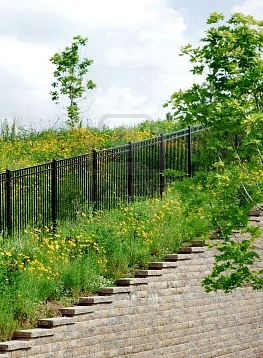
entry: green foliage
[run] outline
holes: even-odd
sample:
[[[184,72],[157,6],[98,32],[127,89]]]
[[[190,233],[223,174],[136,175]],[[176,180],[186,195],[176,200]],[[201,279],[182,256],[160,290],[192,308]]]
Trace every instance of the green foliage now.
[[[219,254],[215,256],[215,263],[211,273],[204,279],[202,283],[207,291],[222,289],[227,293],[238,287],[246,286],[250,286],[254,289],[261,289],[263,286],[263,280],[262,271],[257,270],[254,266],[255,260],[260,258],[256,248],[254,240],[262,233],[260,229],[250,226],[248,218],[248,214],[257,203],[262,201],[262,191],[263,181],[262,170],[252,163],[242,164],[238,165],[234,164],[226,166],[222,163],[215,164],[215,171],[205,175],[201,174],[195,179],[199,181],[200,190],[210,193],[209,201],[206,205],[205,215],[212,225],[219,238],[224,241],[215,244],[219,250]],[[242,240],[232,234],[236,229],[242,233],[247,235],[247,239]]]
[[[174,113],[174,119],[182,126],[201,124],[208,129],[203,137],[200,161],[204,163],[205,173],[200,174],[194,179],[199,181],[199,189],[210,193],[210,198],[204,209],[205,214],[214,228],[226,242],[219,246],[220,253],[216,258],[216,262],[212,272],[203,283],[208,291],[214,289],[222,289],[228,292],[237,287],[244,285],[250,285],[254,288],[262,288],[262,277],[260,272],[255,272],[250,268],[257,256],[253,247],[253,238],[255,234],[248,224],[248,214],[251,208],[262,201],[263,127],[263,59],[262,55],[263,43],[263,22],[255,20],[252,16],[246,16],[240,13],[232,14],[227,20],[223,14],[212,13],[207,21],[208,28],[198,47],[194,47],[190,44],[182,48],[182,55],[187,55],[193,66],[191,72],[196,76],[202,76],[202,84],[195,83],[190,89],[176,91],[164,106],[171,106]],[[230,240],[231,231],[241,228],[252,235],[251,239],[241,242]]]
[[[58,300],[67,300],[71,303],[77,295],[96,291],[102,285],[112,285],[114,280],[122,275],[130,275],[138,268],[144,268],[151,259],[161,259],[167,252],[175,252],[184,241],[209,239],[211,230],[216,231],[222,240],[212,273],[202,282],[207,291],[222,289],[227,292],[237,287],[251,285],[255,290],[263,287],[262,271],[253,268],[254,261],[259,259],[254,240],[259,234],[248,222],[248,213],[255,204],[262,202],[263,185],[262,126],[262,23],[240,14],[234,14],[227,22],[221,14],[213,13],[208,20],[210,28],[202,41],[204,45],[195,49],[189,45],[182,50],[194,65],[192,73],[206,77],[202,85],[195,84],[190,90],[175,92],[169,103],[173,106],[175,118],[180,122],[175,124],[168,115],[167,121],[146,122],[130,130],[120,128],[112,130],[105,128],[101,131],[81,128],[55,133],[49,131],[33,136],[19,138],[20,142],[12,139],[7,128],[2,128],[2,147],[12,141],[12,148],[21,159],[23,152],[28,158],[29,148],[40,156],[33,159],[38,163],[55,156],[66,157],[87,152],[91,145],[102,148],[142,139],[183,126],[202,123],[209,129],[209,135],[204,136],[207,149],[202,157],[207,159],[206,167],[210,166],[210,171],[199,173],[193,178],[183,178],[181,171],[169,169],[165,172],[166,178],[175,181],[168,189],[162,200],[156,199],[135,203],[106,212],[88,213],[79,211],[76,224],[64,222],[58,224],[56,234],[47,227],[44,233],[37,229],[28,230],[19,238],[2,243],[0,254],[0,334],[2,339],[9,337],[14,329],[33,325],[40,312],[48,316],[53,313],[48,309],[43,309],[43,305]],[[86,88],[93,88],[93,81],[84,86],[80,80],[87,72],[87,67],[92,63],[89,59],[80,66],[79,48],[88,41],[77,36],[74,40],[72,46],[52,58],[58,69],[54,74],[58,81],[54,85],[53,100],[57,101],[63,94],[71,100],[68,108],[68,123],[72,128],[79,122],[77,100],[81,98]],[[248,239],[240,240],[233,238],[232,233],[237,229],[248,235]],[[239,146],[235,148],[236,135],[239,135]],[[81,145],[77,154],[76,143]]]
[[[10,125],[7,119],[6,119],[2,121],[0,125],[0,133],[1,137],[5,140],[14,141],[16,137],[16,125],[15,121],[11,124]]]
[[[229,239],[218,245],[219,254],[215,256],[215,264],[211,273],[203,280],[203,284],[205,287],[207,292],[220,289],[230,293],[235,288],[249,285],[254,289],[263,289],[263,270],[259,271],[252,268],[256,259],[261,259],[253,244],[252,240],[244,240],[237,242]]]
[[[11,332],[19,327],[31,327],[39,316],[58,314],[46,307],[59,306],[57,300],[72,304],[78,295],[95,292],[99,287],[113,285],[114,280],[121,276],[132,275],[137,268],[146,268],[149,261],[162,259],[167,253],[175,252],[184,241],[207,238],[211,229],[211,224],[203,214],[202,203],[207,193],[197,191],[191,180],[187,179],[180,190],[179,182],[169,188],[162,200],[158,199],[134,202],[127,206],[120,206],[110,211],[91,213],[79,212],[75,226],[70,222],[58,223],[56,233],[46,226],[45,233],[36,228],[26,230],[19,239],[16,237],[3,242],[0,252],[0,336],[2,340],[11,337]],[[185,206],[185,197],[189,202]]]
[[[7,168],[11,170],[18,169],[48,162],[54,159],[62,159],[80,155],[91,152],[94,149],[98,150],[126,144],[130,141],[135,142],[156,136],[163,132],[166,133],[176,130],[175,124],[166,120],[159,120],[155,122],[146,121],[137,126],[131,127],[102,128],[101,130],[89,127],[77,128],[62,128],[55,130],[49,129],[38,132],[33,130],[26,131],[14,125],[10,125],[7,121],[3,121],[0,127],[0,171],[4,172]]]
[[[130,275],[138,268],[145,268],[150,260],[161,260],[167,253],[175,252],[185,242],[208,239],[212,230],[218,231],[224,240],[220,246],[214,269],[203,283],[208,291],[212,289],[223,289],[227,292],[241,285],[251,285],[255,288],[262,287],[262,273],[254,270],[251,264],[258,258],[254,246],[254,242],[248,239],[241,241],[230,239],[230,233],[238,228],[255,238],[258,234],[257,230],[249,226],[247,214],[255,202],[262,200],[263,171],[252,163],[228,166],[220,162],[214,165],[214,170],[208,173],[199,173],[193,178],[183,178],[174,182],[167,190],[162,200],[158,199],[134,202],[127,206],[120,206],[108,212],[78,212],[77,220],[74,226],[69,222],[58,223],[56,234],[46,226],[44,234],[40,229],[27,230],[18,238],[3,242],[0,252],[0,284],[2,293],[0,297],[0,333],[3,340],[10,336],[11,332],[21,326],[25,327],[32,326],[40,314],[49,316],[58,312],[46,307],[57,305],[57,300],[72,303],[77,296],[96,291],[99,287],[112,285],[115,279],[124,275]],[[177,175],[177,172],[167,171],[168,176]]]
[[[163,173],[164,177],[165,177],[167,182],[172,182],[179,179],[179,180],[188,175],[185,173],[187,172],[178,170],[170,169],[165,169]]]
[[[158,135],[176,131],[180,129],[177,122],[176,124],[172,119],[171,113],[167,113],[166,118],[165,120],[160,120],[160,119],[152,121],[148,120],[146,120],[137,125],[136,128],[141,131],[148,131],[152,133],[152,136],[158,136]]]
[[[67,107],[68,118],[67,123],[70,127],[73,127],[80,123],[80,114],[78,102],[88,90],[95,88],[95,84],[92,80],[88,80],[86,77],[89,66],[94,62],[86,58],[81,59],[80,49],[86,45],[88,38],[83,38],[80,36],[74,36],[71,46],[65,48],[65,50],[59,53],[55,53],[50,60],[56,67],[56,69],[53,74],[56,79],[56,81],[52,83],[54,90],[50,92],[52,100],[58,103],[61,97],[67,97],[70,103]]]
[[[263,46],[263,24],[250,16],[246,16],[239,13],[233,14],[227,21],[222,14],[212,13],[207,22],[210,27],[206,32],[206,36],[201,39],[201,45],[195,49],[192,45],[185,46],[182,50],[182,55],[188,55],[193,66],[191,72],[195,75],[204,77],[203,84],[195,84],[188,90],[175,92],[166,105],[171,105],[174,112],[174,118],[184,126],[201,123],[212,132],[210,137],[215,148],[222,151],[231,150],[234,145],[236,135],[241,137],[242,150],[239,152],[244,156],[248,155],[253,147],[262,149],[263,117],[262,113],[263,105],[263,82],[262,78],[263,68],[262,50]]]
[[[255,265],[255,261],[260,260],[256,240],[262,233],[260,229],[250,225],[248,215],[252,208],[258,203],[262,203],[263,193],[263,168],[255,162],[225,164],[220,161],[213,164],[213,171],[196,173],[195,178],[188,178],[176,182],[172,185],[172,189],[184,204],[182,208],[184,217],[186,217],[184,237],[204,239],[208,239],[205,233],[209,232],[209,229],[215,233],[220,241],[212,241],[211,245],[219,249],[219,254],[215,255],[215,263],[211,272],[203,281],[203,285],[208,292],[212,290],[222,290],[229,292],[238,287],[250,286],[254,289],[261,289],[263,285],[263,271],[258,269]],[[234,232],[245,234],[245,239],[240,239],[239,235],[235,236]],[[190,226],[192,231],[187,232]],[[171,171],[166,171],[169,176]]]

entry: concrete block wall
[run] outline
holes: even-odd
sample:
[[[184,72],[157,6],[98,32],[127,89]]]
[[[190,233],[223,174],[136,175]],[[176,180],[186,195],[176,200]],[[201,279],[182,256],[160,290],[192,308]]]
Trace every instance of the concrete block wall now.
[[[97,295],[79,298],[78,305],[61,309],[61,317],[39,320],[38,328],[16,331],[12,341],[0,343],[0,358],[70,358],[108,358],[113,357],[124,358],[157,358],[162,356],[170,358],[210,358],[214,357],[237,358],[263,357],[263,292],[249,289],[238,289],[229,295],[221,292],[205,293],[201,281],[209,271],[213,262],[214,252],[206,247],[195,246],[179,250],[178,254],[168,255],[165,262],[154,262],[149,264],[149,269],[137,271],[134,278],[124,278],[117,281],[115,287],[102,287]],[[263,225],[262,217],[254,220],[256,224]]]

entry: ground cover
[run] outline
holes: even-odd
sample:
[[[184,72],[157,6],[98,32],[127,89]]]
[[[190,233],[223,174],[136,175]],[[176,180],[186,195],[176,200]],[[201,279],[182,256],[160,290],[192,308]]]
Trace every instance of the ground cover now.
[[[56,307],[63,304],[71,304],[79,294],[93,292],[101,286],[113,285],[115,279],[124,275],[131,275],[135,269],[146,267],[149,260],[162,258],[167,252],[176,252],[182,241],[193,239],[197,237],[203,239],[207,238],[211,225],[204,215],[199,203],[191,203],[191,215],[189,216],[189,208],[183,203],[184,199],[176,187],[170,187],[163,199],[151,199],[135,202],[127,206],[120,206],[110,212],[80,213],[77,222],[59,223],[55,233],[47,226],[43,232],[37,228],[29,228],[18,237],[7,239],[2,243],[0,251],[0,283],[1,287],[0,306],[0,335],[2,340],[10,338],[13,331],[19,327],[27,327],[34,326],[37,318],[57,314]]]
[[[57,307],[67,304],[71,305],[79,295],[95,292],[99,287],[113,285],[116,278],[132,275],[135,269],[147,267],[149,261],[162,259],[167,253],[176,252],[179,246],[184,242],[209,239],[212,230],[217,231],[225,244],[229,244],[228,236],[233,229],[239,229],[256,237],[259,233],[257,229],[248,226],[248,213],[253,205],[262,198],[257,189],[263,183],[263,172],[252,167],[225,166],[219,167],[218,162],[211,172],[196,174],[195,178],[187,178],[171,183],[162,199],[155,198],[136,201],[126,206],[120,205],[110,211],[98,212],[79,212],[77,221],[58,223],[56,233],[46,226],[43,231],[39,228],[29,228],[18,237],[6,239],[1,243],[0,256],[0,283],[1,287],[0,306],[0,335],[2,340],[9,339],[16,328],[35,326],[37,318],[58,314]],[[253,239],[236,248],[228,258],[230,271],[239,272],[244,269],[250,273],[244,281],[245,285],[256,282],[257,276],[250,269],[250,261],[253,261]],[[236,283],[232,277],[224,276],[225,290],[233,289]],[[208,280],[206,288],[211,289],[217,277],[214,273]],[[245,200],[248,193],[252,200]],[[243,184],[247,193],[242,189]]]
[[[7,122],[3,122],[0,128],[0,172],[4,172],[7,169],[11,170],[18,169],[48,162],[53,159],[62,159],[91,152],[92,148],[98,150],[117,146],[128,143],[130,141],[135,142],[158,135],[161,133],[168,133],[177,129],[175,123],[168,120],[163,121],[146,121],[136,126],[129,128],[123,127],[119,127],[112,129],[106,127],[99,129],[89,127],[68,129],[64,128],[53,130],[46,130],[39,132],[32,130],[27,131],[20,129],[14,124],[10,126]]]

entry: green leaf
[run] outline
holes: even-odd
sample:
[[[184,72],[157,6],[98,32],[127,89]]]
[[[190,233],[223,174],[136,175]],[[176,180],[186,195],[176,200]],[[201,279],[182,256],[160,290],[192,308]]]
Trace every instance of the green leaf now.
[[[66,47],[65,50],[60,53],[55,53],[49,60],[57,67],[53,74],[56,79],[56,81],[52,83],[52,87],[56,88],[56,91],[51,91],[50,94],[53,101],[57,102],[66,98],[70,104],[66,108],[68,116],[67,124],[72,127],[80,123],[80,112],[78,103],[84,96],[86,90],[92,89],[96,86],[94,82],[86,77],[89,66],[94,62],[87,58],[81,58],[80,53],[81,48],[86,45],[88,38],[84,38],[78,35],[73,37],[72,45]]]

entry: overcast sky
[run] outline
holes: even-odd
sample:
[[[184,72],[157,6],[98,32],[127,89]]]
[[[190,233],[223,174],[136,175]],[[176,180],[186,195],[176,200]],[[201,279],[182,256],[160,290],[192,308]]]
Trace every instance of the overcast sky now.
[[[212,11],[222,12],[226,15],[238,11],[263,19],[263,0],[84,0],[0,0],[0,119],[15,120],[18,125],[41,129],[48,126],[61,125],[65,119],[63,108],[57,106],[52,102],[49,94],[53,80],[54,67],[49,60],[52,55],[71,43],[73,36],[78,35],[90,38],[84,53],[94,61],[89,73],[97,86],[91,93],[85,105],[83,116],[84,124],[89,119],[93,125],[119,125],[124,123],[131,124],[146,118],[156,118],[165,116],[161,106],[174,91],[191,85],[193,79],[189,72],[190,68],[186,57],[179,57],[180,47],[189,43],[196,43],[206,29],[206,19]]]

